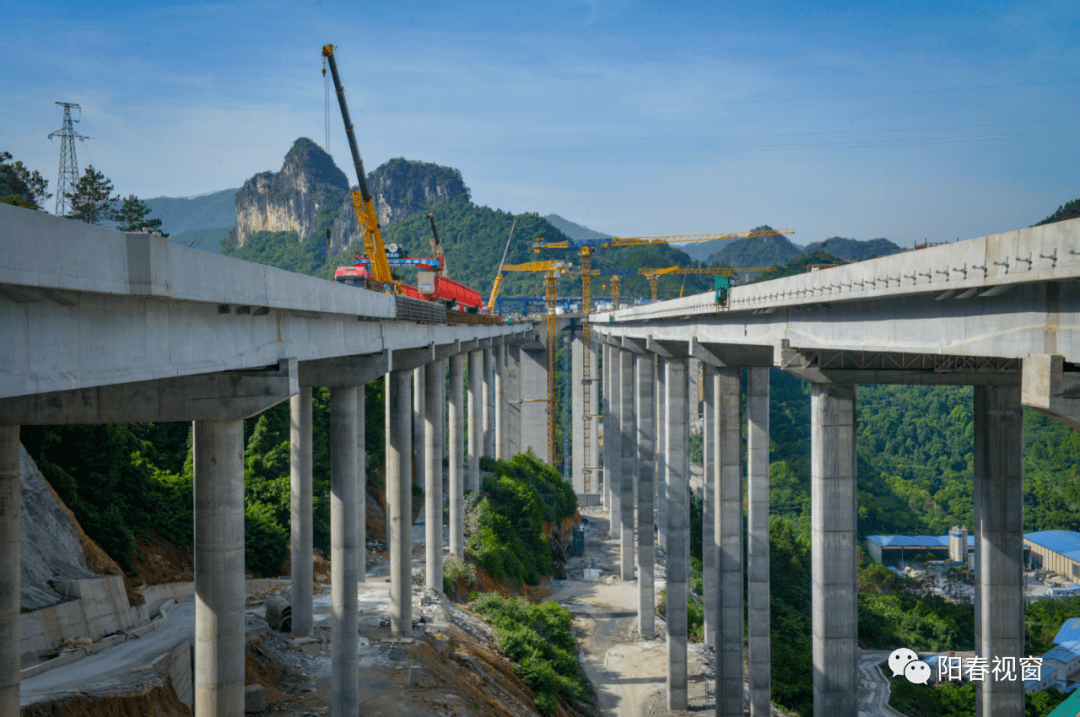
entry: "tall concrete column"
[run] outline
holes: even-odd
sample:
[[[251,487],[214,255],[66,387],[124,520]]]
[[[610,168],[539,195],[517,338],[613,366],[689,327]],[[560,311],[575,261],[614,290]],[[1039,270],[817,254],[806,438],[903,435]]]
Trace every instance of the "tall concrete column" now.
[[[610,369],[610,389],[609,393],[610,417],[604,420],[610,422],[605,431],[606,440],[610,440],[610,464],[606,464],[606,479],[609,484],[610,506],[610,536],[621,541],[622,516],[621,518],[622,498],[621,490],[623,473],[622,456],[622,436],[623,430],[621,418],[622,412],[621,356],[622,350],[609,345]]]
[[[687,358],[665,359],[666,376],[665,381],[667,422],[665,439],[667,498],[668,545],[667,562],[667,654],[668,662],[667,685],[668,708],[673,711],[686,710],[688,706],[687,683],[687,620],[689,533],[689,472],[687,390]]]
[[[366,519],[367,515],[366,506],[366,414],[365,385],[356,386],[357,397],[356,403],[357,507],[357,582],[366,582]]]
[[[743,548],[742,421],[741,368],[715,368],[714,387],[714,401],[716,405],[714,439],[717,456],[719,481],[716,487],[717,506],[714,543],[718,548],[717,558],[719,607],[716,638],[717,650],[717,714],[742,717],[744,702],[743,638]]]
[[[492,445],[493,434],[492,429],[493,367],[494,368],[493,351],[490,347],[483,350],[482,410],[481,417],[483,427],[481,455],[493,457],[494,453]]]
[[[747,392],[748,520],[747,580],[748,584],[748,674],[751,717],[768,717],[771,712],[771,648],[769,523],[769,368],[749,368]]]
[[[412,456],[411,447],[411,426],[412,384],[409,371],[393,371],[387,377],[386,406],[387,415],[386,484],[389,517],[391,624],[392,636],[411,636],[412,607],[411,594],[411,562],[412,542],[411,538],[412,498],[410,481]]]
[[[575,492],[594,494],[598,492],[597,478],[599,436],[597,430],[597,403],[599,384],[593,380],[590,384],[590,406],[584,406],[583,380],[591,380],[594,376],[583,376],[583,359],[585,350],[590,351],[590,367],[595,376],[596,366],[596,345],[585,346],[579,334],[572,341],[572,394],[573,398],[572,411],[572,473]],[[584,474],[585,462],[584,433],[588,421],[590,441],[588,466],[593,471],[587,480]]]
[[[433,362],[425,368],[425,456],[427,463],[425,471],[425,522],[426,586],[441,592],[443,588],[443,522],[442,517],[443,475],[439,436],[442,432],[441,414],[442,396],[441,390],[445,385],[445,366],[443,362]]]
[[[621,429],[621,451],[620,506],[621,530],[620,534],[621,576],[623,580],[633,580],[635,576],[635,525],[634,479],[637,459],[635,413],[634,353],[628,350],[619,351],[621,407],[620,421]]]
[[[638,625],[640,634],[648,640],[655,635],[655,604],[654,571],[655,556],[654,505],[654,464],[655,431],[654,408],[656,401],[654,393],[654,359],[652,354],[642,354],[634,357],[637,365],[636,384],[639,411],[636,417],[638,478],[639,482],[637,514],[637,543],[639,600],[638,611]]]
[[[290,397],[290,543],[292,632],[293,636],[310,636],[313,624],[313,510],[312,465],[312,388],[301,387],[299,393]]]
[[[857,564],[856,559],[856,392],[853,384],[812,384],[811,526],[812,530],[812,626],[814,713],[840,717],[855,717],[857,713],[857,620],[856,597]]]
[[[495,382],[495,407],[494,411],[495,457],[499,460],[508,460],[506,433],[506,404],[507,400],[506,381],[507,346],[504,342],[496,347]]]
[[[449,552],[459,558],[464,558],[464,539],[463,535],[464,515],[464,430],[463,419],[464,397],[464,354],[454,354],[449,358],[450,383],[449,416],[448,426],[449,436]]]
[[[194,421],[193,449],[194,475],[195,680],[194,711],[202,717],[231,717],[244,712],[245,638],[245,585],[243,420]]]
[[[603,469],[602,473],[603,491],[603,505],[610,513],[613,509],[610,490],[612,467],[612,431],[609,430],[613,425],[611,394],[611,351],[608,345],[604,344],[601,351],[603,364],[602,369],[601,396],[603,419]]]
[[[1023,470],[1023,423],[1019,387],[1004,388],[976,386],[974,400],[974,508],[977,596],[976,616],[977,624],[976,653],[992,663],[995,658],[1014,657],[1018,660],[1024,656],[1024,609],[1022,556],[1023,546]],[[1024,684],[1019,680],[984,680],[976,690],[976,713],[981,717],[1022,717],[1025,713]]]
[[[719,394],[720,383],[715,380],[715,367],[704,363],[703,372],[703,426],[702,441],[703,463],[703,503],[702,510],[703,544],[702,566],[703,576],[703,592],[702,596],[704,619],[705,645],[717,648],[716,631],[719,606],[718,587],[718,546],[715,540],[715,526],[717,521],[715,501],[720,478],[717,448],[720,444],[718,437],[720,423],[716,411],[720,405]]]
[[[426,468],[426,460],[423,454],[426,445],[425,436],[425,366],[421,366],[412,371],[412,390],[413,404],[412,408],[413,424],[413,465],[412,482],[419,487],[423,487],[426,481],[424,472]]]
[[[357,387],[332,387],[330,391],[331,525],[331,587],[332,609],[331,635],[332,655],[332,695],[331,714],[335,717],[352,717],[359,714],[358,603],[357,589],[358,577],[358,490],[356,445],[357,427]]]
[[[469,353],[468,370],[468,467],[467,481],[465,488],[470,491],[478,491],[480,486],[479,467],[483,434],[481,397],[483,365],[483,351],[473,351]]]
[[[658,531],[658,543],[661,550],[666,554],[667,548],[667,509],[666,434],[667,430],[666,395],[666,367],[664,358],[656,355],[655,360],[656,379],[655,394],[657,398],[655,475],[656,475],[656,503],[657,513],[656,520]]]
[[[0,425],[0,715],[15,717],[20,714],[20,637],[21,633],[20,610],[20,534],[21,526],[20,429],[17,425]]]

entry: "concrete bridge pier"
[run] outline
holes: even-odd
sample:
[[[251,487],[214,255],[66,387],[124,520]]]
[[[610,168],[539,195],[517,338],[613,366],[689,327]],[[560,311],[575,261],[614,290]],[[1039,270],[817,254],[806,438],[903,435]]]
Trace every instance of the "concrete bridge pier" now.
[[[614,436],[611,429],[614,423],[612,412],[611,389],[611,353],[610,348],[607,344],[603,344],[600,351],[602,358],[601,402],[603,415],[602,490],[602,504],[610,513],[613,509],[610,489],[611,485],[613,453],[612,444]]]
[[[856,690],[857,686],[856,531],[856,392],[854,384],[816,384],[812,385],[811,525],[812,529],[812,629],[814,713],[839,717],[856,717],[858,710]]]
[[[605,480],[610,498],[610,514],[609,530],[611,537],[621,541],[621,520],[622,498],[621,489],[623,473],[622,458],[622,416],[621,350],[614,346],[608,346],[607,350],[609,358],[610,368],[608,397],[610,409],[610,416],[605,418],[605,440],[610,442],[610,453],[605,457],[611,459],[605,461]]]
[[[481,397],[483,365],[483,350],[478,350],[469,352],[468,374],[468,471],[465,489],[471,491],[478,491],[480,486],[479,467],[483,434]]]
[[[619,495],[620,515],[620,538],[621,576],[623,580],[633,580],[635,576],[634,481],[637,454],[636,445],[636,431],[634,365],[634,352],[625,348],[618,351],[620,380],[621,470]]]
[[[689,533],[689,480],[687,412],[687,358],[683,357],[666,358],[666,445],[668,549],[667,558],[667,694],[669,711],[686,710],[688,706],[687,679],[687,620]]]
[[[482,410],[481,419],[483,427],[482,440],[482,455],[494,458],[492,421],[493,417],[492,402],[494,392],[493,379],[494,357],[492,348],[488,347],[483,350]]]
[[[332,387],[330,391],[331,513],[331,586],[332,608],[331,636],[332,654],[332,716],[337,717],[357,716],[359,712],[358,601],[357,595],[359,534],[357,524],[359,520],[357,500],[358,490],[356,445],[357,425],[357,387]],[[404,413],[411,418],[411,410]]]
[[[301,387],[299,393],[290,398],[290,532],[291,631],[294,636],[310,636],[313,625],[313,552],[312,421],[312,387]],[[363,429],[361,420],[360,436]]]
[[[503,342],[496,347],[494,389],[495,397],[494,420],[495,456],[497,460],[508,460],[506,441],[507,436],[506,417],[506,407],[507,397],[506,382],[507,346]]]
[[[640,634],[648,640],[655,635],[655,598],[654,575],[655,552],[654,523],[654,456],[655,434],[654,407],[655,403],[654,386],[654,358],[652,354],[637,354],[634,359],[637,365],[636,392],[638,397],[637,434],[637,457],[639,488],[638,492],[639,498],[637,510],[637,547],[639,602],[638,609],[638,626]]]
[[[442,458],[443,412],[445,400],[445,383],[446,379],[445,362],[437,361],[426,365],[425,374],[425,452],[426,465],[425,472],[425,522],[426,586],[442,593],[443,587],[443,481]]]
[[[449,548],[450,554],[464,558],[464,540],[463,536],[464,514],[464,430],[463,419],[464,397],[464,354],[458,353],[450,356],[449,363],[449,385],[450,389],[448,430],[449,434]]]
[[[1022,677],[1019,660],[1024,654],[1024,615],[1022,549],[1023,423],[1019,387],[976,386],[974,398],[974,508],[976,563],[976,652],[992,665],[994,658],[1015,657],[1018,665],[1016,676]],[[1013,681],[987,679],[980,683],[976,692],[976,714],[982,717],[1022,717],[1025,713],[1024,683],[1020,678]]]
[[[16,425],[0,425],[0,715],[16,717],[20,710],[19,686],[20,678],[20,577],[21,571],[20,552],[21,496],[20,465],[20,427]]]
[[[201,420],[194,422],[193,448],[194,474],[195,570],[195,682],[194,710],[201,716],[242,715],[244,708],[245,594],[243,420]],[[17,655],[14,663],[17,680],[19,662]]]
[[[425,418],[426,414],[425,395],[425,373],[426,365],[420,365],[415,368],[412,373],[413,384],[412,388],[413,444],[413,464],[412,483],[422,488],[426,482],[425,472],[427,463],[423,452],[426,446],[425,435],[426,425]]]
[[[411,538],[412,496],[410,481],[412,456],[411,447],[411,408],[412,403],[410,371],[393,371],[387,375],[386,406],[386,484],[388,508],[388,538],[390,554],[391,602],[391,634],[396,637],[412,635],[411,564],[412,542]]]
[[[750,367],[748,371],[747,391],[748,523],[747,565],[748,673],[751,717],[768,717],[771,713],[771,644],[769,522],[769,387],[770,369],[766,367]]]
[[[706,645],[716,648],[717,617],[720,605],[718,593],[718,559],[719,553],[716,532],[717,517],[715,503],[720,477],[717,451],[720,441],[718,434],[720,425],[717,414],[720,401],[718,393],[720,385],[715,376],[715,367],[708,363],[704,363],[702,376],[703,394],[703,431],[702,435],[703,469],[703,504],[702,509],[703,543],[702,568],[703,572],[703,586],[704,640]]]
[[[743,518],[742,421],[742,368],[717,368],[714,383],[715,421],[715,438],[720,479],[716,487],[716,512],[714,544],[719,548],[717,556],[719,606],[717,614],[717,714],[742,717],[744,704],[743,629]]]
[[[655,465],[656,487],[656,507],[657,541],[660,548],[666,555],[667,547],[667,531],[666,434],[667,430],[666,385],[666,368],[664,356],[655,355],[655,373],[656,377],[655,394],[657,398],[656,409],[656,452]]]
[[[356,430],[357,512],[357,582],[366,582],[366,435],[366,423],[365,384],[356,386]]]

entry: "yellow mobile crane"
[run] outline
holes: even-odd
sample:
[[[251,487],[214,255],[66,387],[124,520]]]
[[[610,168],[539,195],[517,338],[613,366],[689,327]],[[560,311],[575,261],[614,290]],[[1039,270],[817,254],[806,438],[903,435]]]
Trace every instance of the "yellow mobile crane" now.
[[[557,417],[555,397],[557,388],[556,377],[556,353],[555,349],[556,329],[556,315],[557,279],[565,271],[570,270],[570,264],[562,261],[549,260],[530,262],[514,265],[502,265],[502,271],[529,272],[545,272],[547,356],[547,375],[548,391],[546,399],[522,399],[530,401],[542,401],[548,403],[548,464],[555,466],[556,422]],[[497,285],[492,293],[491,304],[493,308],[498,289]]]
[[[361,230],[367,255],[371,261],[372,278],[376,281],[392,284],[394,288],[394,293],[400,293],[400,284],[393,279],[385,251],[378,220],[374,207],[373,198],[367,187],[365,173],[357,145],[334,55],[334,46],[328,44],[322,47],[322,57],[329,64],[359,184],[359,190],[351,193],[351,199]]]
[[[488,308],[489,313],[495,312],[496,302],[501,286],[505,262],[508,251],[516,225],[516,218],[514,218],[507,242],[504,248],[504,253],[502,256],[499,269],[497,273],[489,299]]]

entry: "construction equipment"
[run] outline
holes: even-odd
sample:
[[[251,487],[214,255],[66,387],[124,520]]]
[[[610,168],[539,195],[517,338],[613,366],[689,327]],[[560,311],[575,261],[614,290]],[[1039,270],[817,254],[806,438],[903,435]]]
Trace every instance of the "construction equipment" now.
[[[426,215],[430,223],[432,231],[432,236],[430,243],[433,256],[439,258],[439,266],[430,270],[434,272],[448,277],[448,270],[442,245],[439,239],[433,214],[429,212]]]
[[[632,246],[648,244],[673,243],[696,242],[792,234],[796,232],[789,229],[756,229],[748,232],[734,233],[702,234],[635,237],[614,237],[603,239],[572,239],[560,242],[546,242],[541,238],[537,238],[534,243],[534,250],[538,253],[543,249],[589,248],[593,249]]]
[[[529,272],[543,272],[545,276],[546,319],[547,377],[548,390],[547,394],[548,412],[548,464],[555,466],[555,441],[557,416],[556,411],[556,352],[555,348],[556,330],[556,314],[557,280],[562,273],[570,269],[570,265],[565,261],[550,260],[523,263],[515,265],[505,265],[501,267],[502,271]]]
[[[684,268],[675,266],[659,269],[639,269],[638,273],[647,277],[650,283],[651,300],[656,303],[658,296],[658,280],[660,276],[669,274],[678,275],[710,274],[729,275],[745,272],[758,272],[776,269],[776,266],[763,267],[715,268]]]
[[[503,273],[505,261],[513,234],[516,227],[516,217],[513,221],[507,242],[504,248],[504,252],[500,261],[500,265],[493,286],[488,305],[488,309],[489,313],[495,310],[496,302],[503,278]]]
[[[351,193],[351,199],[362,233],[366,254],[371,260],[372,276],[375,281],[392,285],[395,293],[401,293],[400,284],[393,279],[386,255],[372,196],[366,184],[366,176],[358,149],[334,55],[334,46],[328,44],[322,47],[322,55],[330,68],[360,189]]]
[[[660,243],[674,243],[719,240],[790,234],[795,232],[789,229],[767,230],[756,229],[748,232],[717,234],[674,235],[666,236],[571,240],[563,242],[546,242],[540,237],[534,241],[534,251],[539,254],[542,249],[579,248],[581,253],[582,309],[585,319],[582,323],[582,333],[583,349],[582,354],[583,404],[586,408],[582,417],[584,422],[583,439],[583,474],[584,492],[590,492],[592,468],[589,464],[591,453],[591,438],[589,408],[591,401],[592,372],[590,351],[591,343],[591,324],[587,318],[591,310],[591,276],[599,274],[591,269],[591,254],[594,249]],[[618,309],[619,293],[619,275],[614,273],[612,281],[613,308]],[[553,404],[554,389],[552,386],[549,397]],[[652,286],[654,301],[656,296],[655,281]]]

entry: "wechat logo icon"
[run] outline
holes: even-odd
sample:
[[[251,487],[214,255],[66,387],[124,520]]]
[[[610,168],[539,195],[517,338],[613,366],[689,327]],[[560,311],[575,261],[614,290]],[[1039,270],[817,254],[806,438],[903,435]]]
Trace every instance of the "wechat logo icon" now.
[[[916,684],[925,684],[929,681],[931,674],[931,668],[927,663],[920,660],[915,652],[907,648],[898,648],[891,653],[888,659],[888,663],[894,677],[904,676],[910,682]]]

